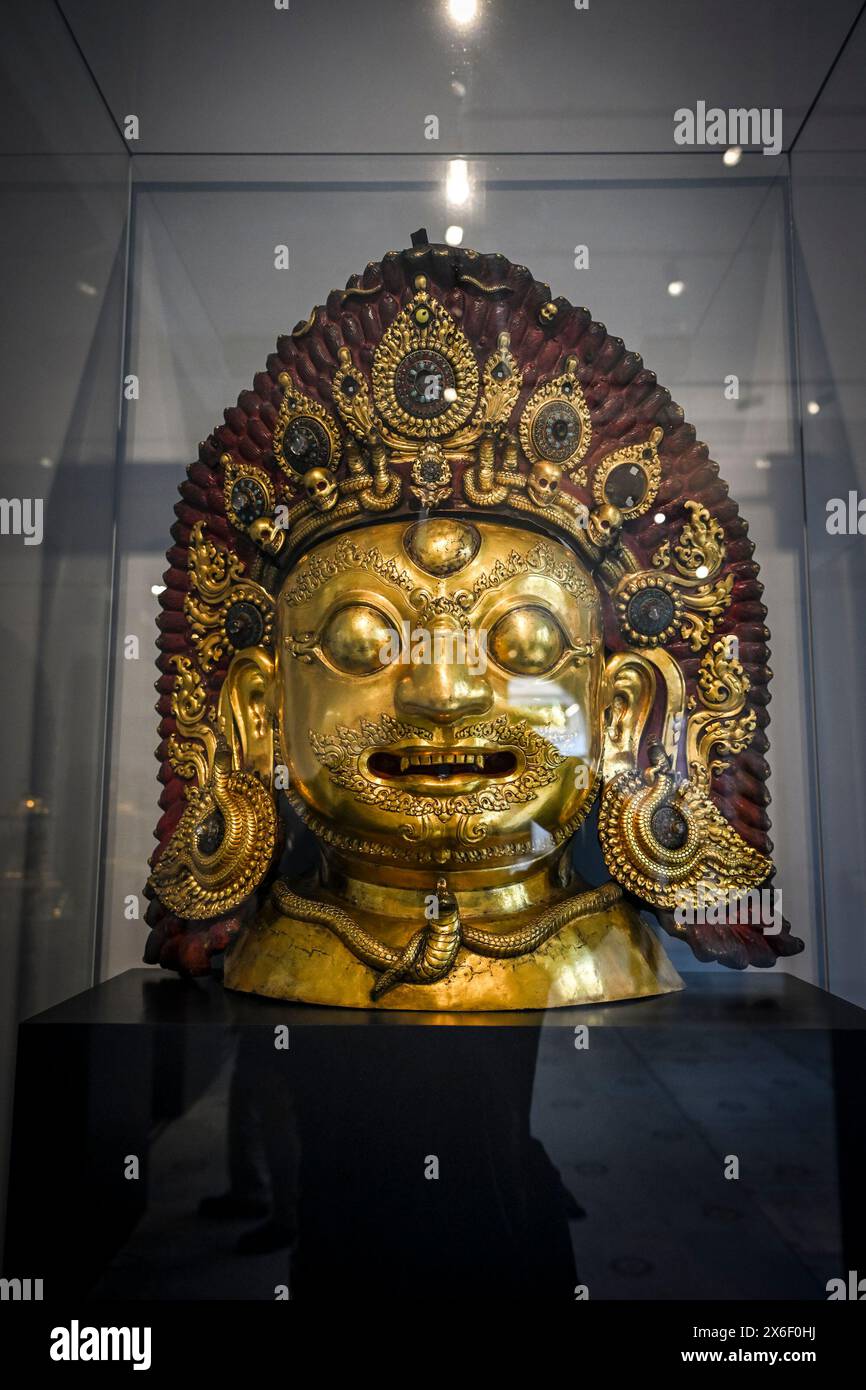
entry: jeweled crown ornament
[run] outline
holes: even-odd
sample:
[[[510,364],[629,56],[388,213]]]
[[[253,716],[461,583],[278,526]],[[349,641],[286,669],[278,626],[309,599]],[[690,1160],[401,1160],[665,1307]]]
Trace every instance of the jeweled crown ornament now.
[[[388,253],[294,328],[201,449],[181,489],[159,622],[162,810],[151,874],[147,960],[196,974],[223,958],[225,984],[239,990],[323,1004],[445,1010],[532,1008],[661,994],[682,986],[642,908],[704,958],[735,967],[769,964],[802,948],[785,923],[772,933],[719,908],[773,882],[767,809],[768,629],[748,531],[703,444],[636,353],[505,257],[430,244],[422,231],[408,251]],[[580,867],[587,835],[598,839],[609,879],[592,884]]]

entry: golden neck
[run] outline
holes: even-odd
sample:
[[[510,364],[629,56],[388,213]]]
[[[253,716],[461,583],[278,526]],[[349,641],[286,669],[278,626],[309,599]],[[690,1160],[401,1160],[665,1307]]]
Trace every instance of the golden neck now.
[[[471,917],[500,918],[547,904],[569,888],[573,891],[582,886],[570,867],[569,842],[540,859],[536,856],[526,863],[504,867],[470,869],[445,875],[462,911]],[[426,899],[434,892],[436,879],[443,876],[443,870],[431,868],[426,876],[417,871],[402,871],[346,860],[332,849],[323,849],[322,885],[334,897],[365,912],[412,920],[423,913]]]

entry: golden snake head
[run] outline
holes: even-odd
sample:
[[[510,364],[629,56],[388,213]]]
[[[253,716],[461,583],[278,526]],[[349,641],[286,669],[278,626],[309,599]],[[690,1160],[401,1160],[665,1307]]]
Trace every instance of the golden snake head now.
[[[433,928],[436,933],[443,936],[459,934],[460,927],[458,903],[446,884],[447,880],[441,876],[436,882],[437,913]]]

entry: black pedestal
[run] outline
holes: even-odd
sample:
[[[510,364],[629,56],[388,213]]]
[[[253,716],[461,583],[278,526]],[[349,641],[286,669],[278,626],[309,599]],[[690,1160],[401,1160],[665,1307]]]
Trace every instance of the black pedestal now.
[[[24,1023],[20,1031],[6,1261],[7,1276],[44,1278],[46,1297],[219,1298],[400,1298],[533,1297],[573,1301],[579,1284],[594,1298],[826,1299],[826,1281],[866,1267],[862,1174],[866,1169],[862,1084],[866,1059],[866,1014],[788,977],[702,973],[689,977],[684,994],[603,1007],[514,1015],[435,1015],[327,1010],[235,996],[212,981],[192,983],[138,969]],[[228,1189],[232,1175],[236,1193],[261,1206],[265,1216],[206,1217],[197,1212],[200,1199]],[[271,1251],[239,1254],[236,1243],[267,1216],[281,1231]]]

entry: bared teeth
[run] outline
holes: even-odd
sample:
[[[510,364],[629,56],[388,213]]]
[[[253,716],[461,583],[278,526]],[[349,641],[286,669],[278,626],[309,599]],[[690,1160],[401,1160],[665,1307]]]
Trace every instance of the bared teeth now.
[[[422,750],[414,749],[399,756],[399,770],[401,774],[419,769],[466,768],[476,772],[484,771],[486,758],[484,753],[475,751]]]

